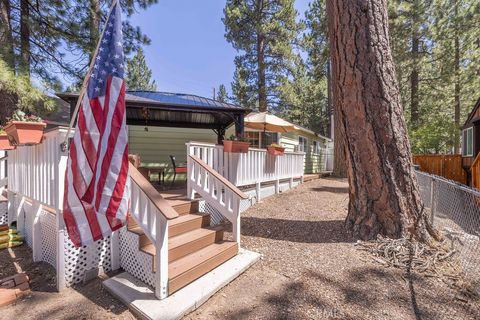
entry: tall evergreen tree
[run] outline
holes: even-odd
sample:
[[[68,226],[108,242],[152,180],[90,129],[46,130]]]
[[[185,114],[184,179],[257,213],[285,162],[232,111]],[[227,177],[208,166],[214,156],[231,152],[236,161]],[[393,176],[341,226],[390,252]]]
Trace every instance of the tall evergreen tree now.
[[[128,90],[135,90],[154,91],[158,90],[154,79],[152,81],[152,72],[148,66],[145,57],[144,53],[142,48],[139,48],[136,54],[133,58],[128,60],[126,66],[126,86]]]
[[[240,102],[249,107],[257,107],[253,102],[258,101],[258,110],[265,111],[278,108],[279,88],[284,77],[288,77],[292,64],[294,53],[292,48],[300,30],[300,26],[296,19],[297,15],[293,0],[228,0],[225,7],[223,20],[226,31],[225,37],[239,53],[235,59],[236,71],[232,86],[236,101]]]
[[[217,96],[214,98],[218,101],[223,102],[227,102],[228,100],[228,94],[226,88],[224,84],[220,84],[218,90]]]

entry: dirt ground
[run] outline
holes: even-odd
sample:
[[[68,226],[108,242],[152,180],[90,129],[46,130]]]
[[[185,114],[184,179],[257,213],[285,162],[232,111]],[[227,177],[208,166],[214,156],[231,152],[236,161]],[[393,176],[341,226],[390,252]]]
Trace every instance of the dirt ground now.
[[[321,179],[306,183],[295,189],[267,199],[245,212],[242,217],[242,247],[263,254],[262,259],[238,278],[221,290],[198,309],[184,318],[189,320],[208,319],[480,319],[480,305],[465,302],[456,298],[456,292],[437,279],[425,277],[379,266],[365,253],[355,249],[354,240],[345,231],[343,226],[348,200],[346,180]],[[134,318],[125,307],[103,290],[99,280],[67,290],[61,294],[55,293],[53,268],[45,264],[32,263],[29,257],[29,249],[24,246],[14,250],[17,258],[13,258],[7,250],[0,250],[0,277],[6,276],[15,271],[15,261],[31,276],[33,293],[13,306],[0,308],[1,319],[61,319],[129,319]]]

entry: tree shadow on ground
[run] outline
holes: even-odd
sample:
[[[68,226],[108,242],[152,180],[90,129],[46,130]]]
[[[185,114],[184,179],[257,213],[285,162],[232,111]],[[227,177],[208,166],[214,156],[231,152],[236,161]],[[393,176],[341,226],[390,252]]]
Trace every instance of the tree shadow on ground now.
[[[339,194],[348,194],[349,189],[347,188],[349,187],[335,187],[325,186],[321,186],[319,187],[314,187],[310,188],[310,190],[318,192],[341,193]]]
[[[242,235],[256,237],[287,241],[303,243],[327,243],[350,242],[354,242],[354,240],[345,230],[343,220],[309,221],[269,218],[247,217],[242,217]]]

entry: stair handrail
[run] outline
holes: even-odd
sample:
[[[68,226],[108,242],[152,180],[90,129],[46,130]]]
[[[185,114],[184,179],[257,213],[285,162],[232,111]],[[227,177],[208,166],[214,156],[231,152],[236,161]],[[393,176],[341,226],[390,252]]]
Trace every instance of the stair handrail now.
[[[165,299],[168,295],[168,233],[169,221],[180,216],[173,208],[131,162],[129,165],[129,173],[131,180],[131,206],[130,211],[131,215],[136,221],[138,225],[149,239],[155,245],[155,263],[156,267],[155,278],[155,296],[159,299]]]
[[[144,176],[140,172],[132,163],[129,163],[129,172],[132,179],[146,195],[152,203],[167,220],[171,220],[177,218],[179,215],[169,204]]]
[[[187,159],[188,160],[187,187],[187,194],[193,200],[197,192],[206,202],[217,210],[232,223],[233,237],[238,246],[240,246],[240,201],[250,198],[248,196],[229,181],[215,170],[198,157],[194,155],[189,155]]]

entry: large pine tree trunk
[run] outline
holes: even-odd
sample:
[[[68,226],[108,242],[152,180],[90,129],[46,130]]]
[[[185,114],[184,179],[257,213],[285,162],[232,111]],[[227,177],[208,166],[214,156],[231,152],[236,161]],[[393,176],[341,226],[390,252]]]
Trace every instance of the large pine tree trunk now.
[[[460,137],[460,79],[460,46],[458,30],[458,26],[457,23],[455,27],[454,54],[455,64],[454,69],[455,73],[454,94],[454,121],[455,125],[454,146],[454,153],[457,154],[459,153]],[[455,1],[454,10],[455,22],[458,18],[458,1]]]
[[[263,31],[257,30],[257,60],[258,68],[257,72],[258,90],[258,97],[259,111],[263,112],[267,111],[267,104],[266,81],[266,76],[265,53],[265,37]],[[260,20],[263,15],[264,7],[264,0],[257,0],[256,7],[256,13]]]
[[[29,24],[30,14],[30,5],[29,0],[21,0],[20,3],[20,53],[21,57],[20,62],[20,74],[26,76],[29,80],[30,74],[30,28]]]
[[[344,132],[347,169],[350,187],[349,192],[350,200],[346,226],[354,235],[363,239],[372,239],[379,233],[390,237],[413,236],[422,241],[430,240],[428,229],[435,237],[424,210],[411,160],[411,154],[389,42],[386,0],[328,0],[327,7],[329,24],[333,74],[334,98],[341,117],[341,131]]]
[[[419,37],[418,33],[419,23],[419,16],[418,12],[419,8],[418,1],[416,0],[413,3],[412,27],[411,44],[412,66],[412,70],[410,76],[410,86],[411,92],[410,96],[411,108],[411,124],[413,128],[417,128],[419,123],[419,99],[418,95],[419,81],[418,61],[419,53]]]
[[[334,98],[333,113],[333,118],[334,128],[333,127],[334,134],[334,163],[332,175],[339,178],[343,178],[347,177],[347,166],[345,152],[345,142],[344,137],[345,133],[343,129],[342,116],[338,106],[338,94],[333,94]]]
[[[14,51],[13,44],[13,39],[11,23],[11,8],[9,0],[0,0],[0,54],[10,69],[13,70],[15,69]]]

